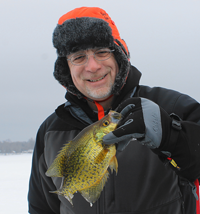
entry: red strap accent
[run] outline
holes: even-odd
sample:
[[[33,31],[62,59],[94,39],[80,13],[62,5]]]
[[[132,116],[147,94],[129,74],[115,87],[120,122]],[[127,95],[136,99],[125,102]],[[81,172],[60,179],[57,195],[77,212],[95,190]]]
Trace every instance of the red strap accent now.
[[[196,194],[197,192],[198,200],[196,200],[196,214],[200,214],[200,205],[199,192],[199,181],[197,178],[194,183],[196,187],[197,191]]]
[[[94,102],[98,110],[98,120],[102,119],[105,115],[103,106],[98,103],[97,101],[93,100],[90,99],[91,102]],[[113,96],[113,94],[111,95],[107,98],[106,99],[101,101],[101,102],[105,101],[109,99]],[[89,98],[85,97],[83,97],[87,100]]]
[[[98,112],[98,120],[102,119],[105,115],[104,110],[104,109],[98,102],[94,101],[96,106],[97,106]]]

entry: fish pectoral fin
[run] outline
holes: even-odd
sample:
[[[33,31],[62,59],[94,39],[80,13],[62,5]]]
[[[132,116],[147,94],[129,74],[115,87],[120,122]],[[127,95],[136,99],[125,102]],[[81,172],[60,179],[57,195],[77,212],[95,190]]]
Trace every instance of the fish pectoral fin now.
[[[106,156],[109,151],[109,149],[105,148],[103,149],[102,150],[96,157],[94,161],[95,164],[99,164],[100,163],[104,160]]]
[[[95,203],[98,199],[99,198],[102,191],[108,178],[109,174],[107,170],[106,171],[103,177],[97,182],[92,186],[88,188],[82,190],[78,190],[85,199],[87,201],[90,203]]]
[[[116,172],[117,175],[118,170],[118,162],[116,156],[113,156],[113,157],[110,162],[109,166],[111,170],[111,173],[113,173],[113,168]]]
[[[53,162],[45,174],[47,175],[45,176],[52,177],[63,177],[63,170],[65,166],[67,157],[66,156],[66,152],[69,147],[70,143],[69,143],[65,145],[54,160]]]

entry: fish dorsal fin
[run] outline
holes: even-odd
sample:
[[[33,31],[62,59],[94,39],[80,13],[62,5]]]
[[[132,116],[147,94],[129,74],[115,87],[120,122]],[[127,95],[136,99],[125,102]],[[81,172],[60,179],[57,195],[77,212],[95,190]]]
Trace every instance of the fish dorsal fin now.
[[[118,162],[116,156],[113,156],[113,157],[110,162],[109,166],[111,170],[111,173],[113,173],[113,168],[116,172],[117,175],[118,170]]]
[[[70,158],[70,157],[74,151],[76,151],[81,145],[82,149],[88,142],[89,141],[92,139],[88,137],[88,133],[90,133],[92,125],[90,125],[88,126],[81,131],[72,141],[71,140],[68,148],[67,146],[66,154],[66,158]]]
[[[45,174],[47,175],[45,176],[54,177],[63,177],[63,171],[64,165],[66,161],[66,154],[71,142],[70,140],[69,143],[68,143],[62,148],[63,149],[59,151],[59,153]]]
[[[102,178],[92,186],[88,188],[81,190],[79,190],[79,191],[84,198],[90,203],[95,203],[98,199],[99,198],[102,191],[109,176],[109,174],[107,170],[106,171]]]

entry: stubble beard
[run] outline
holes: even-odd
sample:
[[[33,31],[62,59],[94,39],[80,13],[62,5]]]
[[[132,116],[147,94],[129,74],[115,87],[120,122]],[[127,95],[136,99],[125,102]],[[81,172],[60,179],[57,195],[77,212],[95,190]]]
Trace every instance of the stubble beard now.
[[[108,89],[104,89],[92,90],[90,88],[86,87],[86,91],[89,96],[93,99],[95,100],[96,99],[101,99],[109,97],[112,93],[112,83],[110,83],[108,87],[106,88]]]

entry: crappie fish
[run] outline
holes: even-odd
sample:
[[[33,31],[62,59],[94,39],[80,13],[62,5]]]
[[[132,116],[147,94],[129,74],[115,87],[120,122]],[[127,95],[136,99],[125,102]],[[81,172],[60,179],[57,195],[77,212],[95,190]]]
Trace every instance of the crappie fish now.
[[[116,129],[117,126],[122,116],[119,112],[111,111],[105,117],[82,130],[75,138],[64,146],[59,153],[45,174],[50,177],[63,177],[63,180],[60,189],[52,192],[63,196],[73,205],[72,199],[74,195],[77,191],[92,205],[99,198],[102,191],[109,175],[108,168],[109,166],[112,173],[114,168],[117,174],[118,167],[118,163],[115,155],[116,153],[116,149],[115,145],[105,145],[102,140],[103,136]]]

